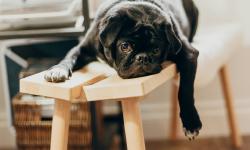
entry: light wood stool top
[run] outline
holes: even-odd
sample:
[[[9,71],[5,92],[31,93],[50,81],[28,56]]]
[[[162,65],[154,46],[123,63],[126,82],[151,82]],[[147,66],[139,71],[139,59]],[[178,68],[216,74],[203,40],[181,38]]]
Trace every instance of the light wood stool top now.
[[[112,99],[117,99],[133,97],[140,97],[145,95],[149,93],[156,88],[172,78],[176,75],[176,65],[170,62],[167,62],[162,65],[164,69],[160,73],[144,77],[129,79],[124,79],[120,78],[117,74],[109,76],[84,68],[78,71],[74,72],[70,80],[60,83],[52,83],[45,81],[44,76],[44,72],[39,73],[20,80],[20,92],[24,93],[50,97],[58,99],[68,100],[69,101],[78,97],[83,96],[86,101],[92,101]]]

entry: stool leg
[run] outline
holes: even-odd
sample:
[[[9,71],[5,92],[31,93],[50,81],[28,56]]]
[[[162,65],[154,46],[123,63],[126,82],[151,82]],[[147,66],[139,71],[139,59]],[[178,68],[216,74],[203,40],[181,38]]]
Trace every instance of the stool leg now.
[[[126,99],[121,102],[122,103],[122,107],[123,113],[125,130],[127,145],[127,149],[130,150],[145,150],[145,145],[143,132],[141,116],[139,106],[139,100],[137,99]]]
[[[242,140],[239,132],[239,128],[236,120],[235,111],[233,105],[233,100],[232,91],[229,78],[228,70],[226,66],[223,66],[220,71],[220,78],[224,95],[225,101],[228,117],[229,124],[231,133],[231,136],[233,144],[236,148],[240,148],[242,144]]]
[[[176,80],[172,80],[175,81],[172,84],[171,102],[171,113],[170,111],[171,118],[171,122],[169,132],[170,130],[170,140],[174,140],[173,141],[177,139],[178,133],[178,120],[179,116],[178,101],[178,86],[174,83]]]
[[[61,100],[55,100],[55,107],[53,117],[52,127],[51,142],[50,150],[67,150],[68,139],[68,135],[70,116],[70,108],[71,104],[69,101]]]
[[[91,120],[92,136],[92,149],[97,150],[102,149],[103,147],[103,137],[104,133],[103,126],[103,120],[102,105],[102,101],[94,101],[90,103],[91,117],[92,115]]]

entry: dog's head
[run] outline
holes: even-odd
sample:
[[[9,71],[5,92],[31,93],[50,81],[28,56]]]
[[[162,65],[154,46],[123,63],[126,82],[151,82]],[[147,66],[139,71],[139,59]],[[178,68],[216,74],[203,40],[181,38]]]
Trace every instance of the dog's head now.
[[[114,7],[107,11],[106,15],[103,17],[99,26],[99,39],[102,45],[104,50],[103,52],[109,64],[113,66],[117,71],[119,75],[123,78],[131,78],[143,76],[157,73],[161,71],[161,64],[167,57],[170,53],[175,53],[181,49],[181,43],[179,39],[174,30],[171,20],[162,15],[159,9],[150,5],[136,4],[138,5],[126,3]]]

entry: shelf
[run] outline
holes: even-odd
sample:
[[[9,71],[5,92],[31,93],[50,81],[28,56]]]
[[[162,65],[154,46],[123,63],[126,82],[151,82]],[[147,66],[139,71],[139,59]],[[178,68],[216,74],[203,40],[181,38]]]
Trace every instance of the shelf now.
[[[7,31],[0,31],[0,40],[12,39],[23,38],[33,38],[50,37],[71,37],[80,36],[84,35],[85,28],[83,27],[69,27],[67,28],[46,29],[41,29],[29,30],[25,30]]]

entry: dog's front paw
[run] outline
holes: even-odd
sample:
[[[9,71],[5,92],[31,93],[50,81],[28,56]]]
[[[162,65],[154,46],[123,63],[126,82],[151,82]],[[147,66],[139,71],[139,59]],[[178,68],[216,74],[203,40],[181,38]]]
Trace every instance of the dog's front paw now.
[[[69,70],[62,67],[54,67],[46,71],[45,75],[44,76],[45,80],[47,80],[49,82],[63,82],[68,79],[70,79],[68,78],[72,75],[71,74]]]
[[[184,115],[181,115],[181,117],[183,124],[183,128],[185,135],[190,141],[195,139],[199,134],[200,129],[202,128],[202,124],[200,120],[199,116],[195,108],[191,111],[186,111]]]

